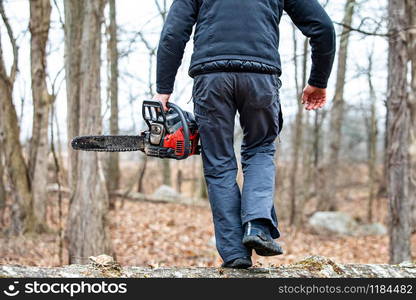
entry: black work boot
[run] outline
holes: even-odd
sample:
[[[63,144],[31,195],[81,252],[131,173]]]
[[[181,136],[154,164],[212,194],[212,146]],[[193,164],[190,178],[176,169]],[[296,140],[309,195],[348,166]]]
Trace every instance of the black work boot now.
[[[245,246],[251,249],[254,249],[258,255],[263,256],[274,256],[283,254],[282,247],[278,243],[274,241],[270,234],[269,230],[263,224],[253,221],[255,222],[249,222],[246,224],[245,233],[242,241]]]
[[[252,262],[250,257],[241,257],[228,262],[224,262],[222,265],[223,268],[246,269],[249,268],[252,266]]]

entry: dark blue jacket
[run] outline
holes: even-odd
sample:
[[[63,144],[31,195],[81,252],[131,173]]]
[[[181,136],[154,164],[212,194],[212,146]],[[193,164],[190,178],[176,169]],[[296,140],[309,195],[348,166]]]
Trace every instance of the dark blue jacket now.
[[[204,73],[224,71],[237,72],[235,71],[281,74],[281,63],[278,50],[279,46],[279,24],[284,10],[305,36],[309,37],[312,50],[312,68],[308,84],[322,88],[326,88],[333,64],[335,52],[335,31],[331,20],[317,0],[174,0],[167,17],[161,36],[157,56],[157,93],[170,94],[173,90],[175,78],[183,57],[184,49],[191,36],[193,27],[196,23],[194,38],[194,51],[189,72],[191,77]]]

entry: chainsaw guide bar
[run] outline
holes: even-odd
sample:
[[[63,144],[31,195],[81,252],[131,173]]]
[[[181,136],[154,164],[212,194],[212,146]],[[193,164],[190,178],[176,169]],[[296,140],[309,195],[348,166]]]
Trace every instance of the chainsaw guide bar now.
[[[90,151],[99,152],[125,152],[140,151],[144,151],[145,147],[145,136],[132,135],[128,136],[87,136],[77,137],[72,140],[71,145],[74,150]]]

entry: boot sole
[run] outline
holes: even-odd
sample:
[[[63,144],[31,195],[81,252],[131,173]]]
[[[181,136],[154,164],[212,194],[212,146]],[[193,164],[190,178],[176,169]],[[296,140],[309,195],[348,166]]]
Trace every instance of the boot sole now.
[[[271,242],[262,240],[260,237],[256,236],[247,236],[243,238],[243,244],[247,247],[255,250],[258,255],[263,256],[274,256],[281,255],[283,254],[283,250],[279,247],[281,249],[276,249],[276,246]]]
[[[251,265],[253,264],[241,264],[237,265],[225,266],[223,264],[222,268],[233,269],[247,269],[253,266]]]

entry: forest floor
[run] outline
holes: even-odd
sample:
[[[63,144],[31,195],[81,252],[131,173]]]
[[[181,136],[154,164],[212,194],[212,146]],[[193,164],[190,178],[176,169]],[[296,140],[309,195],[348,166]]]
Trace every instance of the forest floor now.
[[[175,204],[137,202],[125,201],[123,206],[120,200],[116,210],[110,213],[111,235],[116,258],[123,265],[146,266],[219,266],[221,262],[215,248],[211,213],[209,207],[199,207]],[[270,258],[254,257],[257,266],[265,267],[291,263],[310,255],[318,255],[330,258],[340,263],[388,263],[388,236],[342,237],[319,236],[312,233],[306,224],[296,232],[283,220],[279,226],[282,233],[280,241],[285,251],[285,255]],[[46,234],[33,236],[9,237],[5,235],[0,235],[0,264],[17,264],[39,266],[60,266],[59,253],[59,241],[57,231]],[[358,198],[345,204],[342,210],[347,212],[360,207],[360,198]],[[416,258],[416,235],[412,235],[413,257]],[[85,263],[88,258],[79,258],[79,263]],[[384,213],[379,213],[377,218],[383,218]],[[358,220],[360,215],[354,215]],[[54,231],[57,227],[52,224]],[[84,238],[88,238],[87,232]],[[66,258],[63,263],[67,263]]]
[[[115,210],[111,211],[108,217],[115,258],[123,265],[140,266],[218,266],[222,263],[216,251],[211,212],[209,206],[193,206],[170,203],[159,203],[124,201],[117,199]],[[304,212],[304,225],[297,230],[287,223],[289,207],[285,200],[288,189],[287,171],[283,165],[279,169],[280,179],[276,208],[280,222],[279,226],[282,236],[279,240],[285,251],[284,255],[270,258],[254,257],[256,264],[264,267],[292,263],[312,254],[328,257],[339,263],[388,263],[389,240],[388,236],[348,236],[344,237],[324,236],[313,234],[307,224],[308,217],[315,211],[316,199],[308,200]],[[0,231],[0,264],[17,264],[39,266],[57,266],[68,263],[68,255],[64,250],[60,261],[58,202],[58,196],[54,195],[49,199],[48,210],[48,224],[52,232],[40,235],[14,237],[6,234],[8,219]],[[362,222],[366,219],[368,195],[366,166],[349,165],[343,168],[342,185],[338,190],[339,205],[338,209],[354,217],[357,221]],[[149,161],[143,193],[151,194],[162,184],[161,167],[156,161]],[[127,161],[122,164],[122,190],[137,189],[134,185],[137,181],[137,171],[141,168],[135,163]],[[373,203],[373,221],[387,225],[388,199],[379,196]],[[172,178],[180,168],[193,178],[197,178],[201,168],[197,160],[192,158],[172,165]],[[192,186],[192,181],[188,181],[181,187],[184,196],[194,196],[198,187]],[[63,200],[63,222],[65,222],[68,208],[68,199]],[[416,233],[412,237],[413,260],[416,260]],[[77,263],[89,262],[87,257],[72,258]],[[51,183],[55,182],[51,175]],[[84,238],[88,239],[87,231]],[[241,182],[241,171],[239,177]]]

